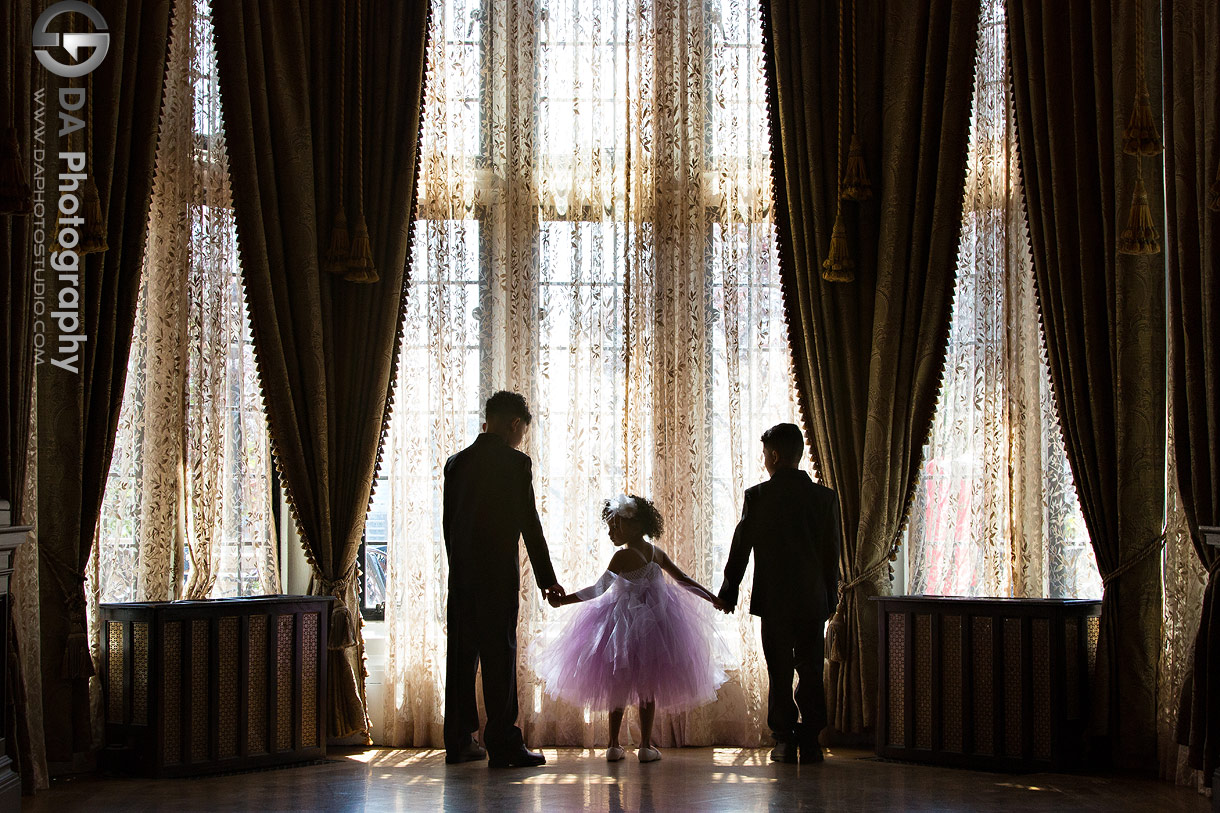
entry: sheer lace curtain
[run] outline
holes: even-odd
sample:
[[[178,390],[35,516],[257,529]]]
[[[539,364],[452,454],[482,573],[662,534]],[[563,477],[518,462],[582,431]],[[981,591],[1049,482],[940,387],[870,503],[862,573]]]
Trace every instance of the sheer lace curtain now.
[[[239,271],[209,10],[205,0],[176,0],[145,264],[121,415],[91,573],[97,601],[163,600],[275,593],[279,588],[271,519],[269,449]]]
[[[661,544],[686,571],[709,587],[717,585],[744,488],[764,478],[758,439],[764,428],[796,417],[771,220],[770,163],[757,3],[732,1],[486,3],[444,0],[434,8],[413,271],[396,405],[369,527],[384,518],[388,551],[386,739],[393,745],[440,746],[443,711],[446,564],[440,521],[442,464],[479,432],[481,403],[496,388],[516,389],[527,396],[536,415],[524,448],[532,457],[540,510],[560,582],[571,591],[596,581],[613,551],[599,517],[601,500],[625,489],[653,497],[667,520]],[[766,684],[755,621],[743,612],[716,622],[733,653],[731,680],[715,703],[686,715],[657,716],[661,743],[759,743],[764,729]],[[593,745],[605,739],[604,716],[551,700],[535,677],[531,661],[573,611],[546,606],[525,570],[519,628],[521,723],[531,744]]]
[[[1017,161],[1015,130],[1009,95],[1005,41],[1005,16],[1003,0],[985,0],[981,18],[968,169],[954,307],[942,390],[911,515],[906,555],[909,593],[986,596],[1101,598],[1101,583],[1076,495],[1057,419],[1042,342]]]
[[[1182,687],[1193,668],[1194,644],[1201,617],[1207,573],[1194,550],[1187,520],[1177,489],[1176,464],[1173,458],[1174,443],[1167,444],[1170,455],[1165,545],[1162,564],[1164,586],[1162,646],[1158,664],[1157,697],[1157,736],[1160,777],[1179,784],[1190,785],[1203,792],[1202,773],[1187,764],[1187,747],[1179,745],[1177,731]]]

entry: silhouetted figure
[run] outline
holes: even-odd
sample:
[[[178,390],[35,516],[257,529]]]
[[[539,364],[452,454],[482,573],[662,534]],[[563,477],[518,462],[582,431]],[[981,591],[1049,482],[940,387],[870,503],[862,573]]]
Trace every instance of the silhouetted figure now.
[[[768,723],[777,744],[770,757],[777,762],[797,762],[799,746],[800,762],[818,762],[824,759],[817,738],[827,722],[824,682],[824,625],[837,604],[840,527],[838,501],[833,491],[816,483],[798,467],[805,446],[798,426],[778,423],[762,435],[765,467],[771,479],[745,490],[741,519],[735,531],[719,596],[730,609],[737,604],[739,587],[752,550],[755,563],[750,613],[760,617],[762,643],[769,674]],[[794,700],[792,688],[794,668],[800,678]]]
[[[532,420],[523,396],[501,390],[486,401],[484,430],[470,446],[449,458],[445,467],[443,528],[449,564],[448,635],[444,736],[449,764],[489,757],[493,768],[544,765],[545,757],[527,749],[517,725],[516,642],[520,581],[518,540],[523,537],[534,573],[545,598],[565,595],[556,580],[535,504],[530,457],[517,450]],[[483,739],[486,751],[470,736],[479,728],[475,690],[476,669],[481,661],[486,722]]]

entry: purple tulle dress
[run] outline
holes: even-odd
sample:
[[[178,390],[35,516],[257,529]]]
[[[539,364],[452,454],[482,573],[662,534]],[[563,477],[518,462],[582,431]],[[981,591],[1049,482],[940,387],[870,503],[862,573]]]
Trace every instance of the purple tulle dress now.
[[[668,579],[659,564],[652,560],[641,568],[616,575],[607,571],[587,595],[596,596],[577,605],[574,616],[554,643],[544,647],[535,665],[548,694],[577,706],[609,711],[654,700],[658,708],[674,711],[689,709],[715,700],[717,690],[725,681],[724,646],[714,632],[710,604]]]

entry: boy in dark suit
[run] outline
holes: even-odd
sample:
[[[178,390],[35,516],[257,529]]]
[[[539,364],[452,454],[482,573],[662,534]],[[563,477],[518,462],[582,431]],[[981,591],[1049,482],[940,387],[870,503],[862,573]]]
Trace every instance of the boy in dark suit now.
[[[741,520],[735,530],[719,596],[730,609],[737,604],[739,587],[752,550],[755,564],[750,613],[761,617],[761,637],[769,675],[768,724],[778,745],[771,753],[772,761],[797,762],[799,753],[802,764],[824,759],[817,738],[828,722],[823,680],[825,623],[837,605],[840,527],[838,502],[834,491],[813,482],[809,475],[798,468],[805,446],[798,426],[786,422],[772,427],[762,434],[764,464],[771,479],[745,490]],[[792,689],[794,668],[800,678],[794,698]]]
[[[444,468],[443,529],[449,563],[448,634],[444,735],[449,764],[490,757],[492,767],[524,767],[545,764],[543,755],[528,750],[517,725],[516,638],[520,582],[518,540],[523,537],[536,579],[545,597],[565,595],[556,580],[535,504],[530,457],[517,450],[532,419],[523,396],[500,390],[486,402],[484,430],[470,446],[449,458]],[[475,694],[476,669],[481,661],[487,722],[484,731],[485,751],[470,735],[479,728]]]

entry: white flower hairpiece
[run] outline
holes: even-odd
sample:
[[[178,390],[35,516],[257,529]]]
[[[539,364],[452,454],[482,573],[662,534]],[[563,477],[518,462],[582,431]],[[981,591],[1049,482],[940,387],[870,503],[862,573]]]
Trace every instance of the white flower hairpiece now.
[[[606,513],[611,517],[615,516],[630,519],[636,516],[638,506],[635,500],[625,494],[620,494],[615,497],[607,500]]]

